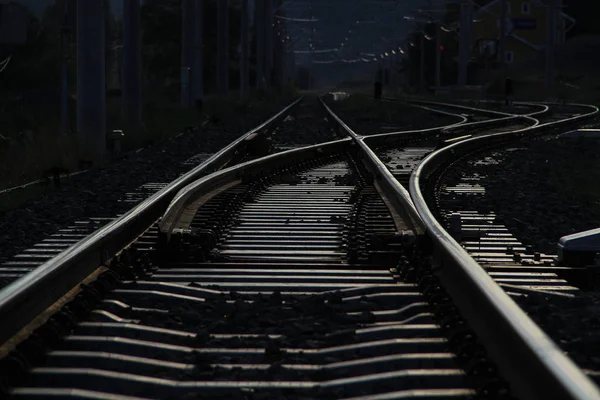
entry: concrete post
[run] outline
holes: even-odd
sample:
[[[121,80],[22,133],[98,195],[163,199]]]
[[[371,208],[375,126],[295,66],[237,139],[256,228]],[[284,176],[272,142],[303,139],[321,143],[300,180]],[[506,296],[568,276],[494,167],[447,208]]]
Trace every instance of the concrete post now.
[[[140,13],[140,0],[125,0],[123,4],[123,66],[122,99],[122,116],[125,127],[125,134],[136,136],[138,134],[142,115],[142,101],[141,38]]]
[[[426,70],[425,59],[425,38],[423,33],[420,33],[420,78],[419,91],[421,92],[425,90],[426,84],[426,78],[425,74]]]
[[[228,0],[218,0],[218,69],[217,74],[218,78],[219,92],[222,95],[227,95],[229,88],[229,26],[228,28],[229,21],[229,14],[228,16],[229,7]]]
[[[465,86],[468,82],[468,67],[472,46],[472,34],[471,36],[473,19],[473,4],[468,0],[463,0],[461,7],[460,37],[459,52],[459,60],[458,83],[459,86]]]
[[[241,49],[240,72],[240,95],[242,100],[247,100],[249,93],[249,23],[248,0],[241,0],[241,25],[240,29],[241,33],[240,35]]]
[[[274,53],[274,40],[273,17],[273,0],[265,0],[265,6],[264,10],[265,18],[264,25],[265,23],[265,43],[266,51],[265,58],[265,75],[266,81],[268,86],[272,85],[273,81]]]
[[[546,60],[546,86],[548,90],[554,90],[555,60],[555,50],[557,31],[557,0],[548,0],[547,11],[547,18],[548,22],[547,27],[547,37]]]
[[[67,135],[69,131],[69,103],[68,105],[69,94],[68,90],[69,82],[68,68],[70,59],[71,35],[72,30],[68,20],[69,6],[68,0],[65,4],[63,25],[61,31],[61,51],[62,55],[61,72],[61,97],[60,101],[61,109],[61,134]]]
[[[203,65],[204,61],[203,52],[203,36],[204,0],[195,0],[194,7],[194,26],[193,49],[193,65],[192,69],[193,97],[192,95],[194,101],[201,100],[204,95],[204,82]]]
[[[106,149],[106,111],[105,38],[104,4],[102,0],[78,0],[77,6],[77,127],[80,156],[85,159],[98,159],[104,156]]]
[[[69,131],[69,106],[68,102],[69,98],[68,88],[69,82],[68,70],[69,64],[68,59],[63,57],[61,68],[61,108],[61,135],[67,135]]]
[[[193,0],[182,0],[181,19],[182,35],[181,81],[181,106],[184,108],[191,108],[191,91],[193,76],[192,77],[193,55],[194,18],[194,5]]]
[[[436,46],[435,53],[436,57],[435,58],[435,85],[437,88],[441,87],[441,57],[442,53],[440,48],[442,44],[441,41],[441,36],[442,32],[439,21],[435,23],[435,48]]]
[[[256,87],[260,89],[264,87],[265,71],[265,13],[264,15],[265,0],[255,0],[255,20],[254,22],[256,38]]]
[[[507,26],[507,0],[501,0],[500,4],[501,8],[500,26],[500,30],[498,52],[498,61],[502,68],[506,67],[506,48]]]
[[[313,90],[314,78],[314,47],[315,29],[311,27],[310,46],[310,54],[309,81],[308,86],[309,90]],[[311,8],[310,17],[311,21],[313,19],[312,8],[312,0],[311,1]]]

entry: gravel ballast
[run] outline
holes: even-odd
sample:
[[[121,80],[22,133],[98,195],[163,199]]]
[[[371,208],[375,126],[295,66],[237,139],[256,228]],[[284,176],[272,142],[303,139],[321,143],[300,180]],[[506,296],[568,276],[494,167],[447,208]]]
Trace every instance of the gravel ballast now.
[[[549,254],[557,254],[557,242],[562,236],[600,227],[600,150],[600,140],[571,139],[550,137],[516,143],[507,149],[488,151],[452,167],[452,171],[444,180],[450,180],[459,175],[477,176],[486,194],[479,196],[470,196],[468,204],[462,204],[463,208],[484,212],[494,212],[519,241],[537,251]],[[600,359],[598,330],[600,326],[600,279],[595,270],[567,276],[569,283],[582,289],[574,297],[532,292],[526,296],[517,297],[516,301],[541,328],[563,349],[566,354],[596,382],[600,383]]]
[[[376,101],[372,99],[352,96],[344,100],[338,101],[329,101],[328,104],[337,115],[344,121],[359,135],[369,135],[388,132],[416,130],[440,127],[460,122],[460,118],[449,115],[434,112],[417,106],[413,106],[394,101]]]
[[[475,196],[471,198],[473,209],[493,210],[506,224],[512,230],[518,232],[518,238],[525,243],[533,246],[535,250],[556,255],[558,241],[562,236],[600,227],[600,190],[598,186],[600,179],[600,141],[562,139],[560,140],[535,140],[519,144],[510,149],[483,154],[474,159],[469,160],[464,167],[466,171],[476,171],[481,179],[480,183],[486,190],[486,196]],[[488,156],[495,160],[499,164],[482,162]]]
[[[0,216],[0,263],[5,260],[40,241],[45,237],[76,221],[92,217],[112,217],[125,212],[132,207],[132,203],[120,202],[126,193],[132,192],[146,183],[168,183],[191,169],[195,165],[184,165],[183,162],[200,153],[211,154],[224,147],[253,127],[257,126],[273,115],[287,104],[266,104],[257,111],[240,116],[238,120],[225,120],[213,119],[199,130],[175,136],[167,141],[128,155],[119,161],[95,167],[88,171],[64,181],[58,189],[50,190],[46,193],[24,203]]]

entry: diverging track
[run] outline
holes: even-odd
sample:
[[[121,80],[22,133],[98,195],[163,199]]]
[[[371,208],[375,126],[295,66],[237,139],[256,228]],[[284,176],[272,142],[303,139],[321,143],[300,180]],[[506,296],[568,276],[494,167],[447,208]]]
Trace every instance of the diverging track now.
[[[324,131],[333,130],[344,139],[255,158],[237,155],[238,162],[214,164],[220,154],[124,215],[0,293],[0,319],[11,322],[0,329],[4,393],[17,398],[102,398],[111,399],[216,398],[353,398],[376,399],[407,398],[431,399],[446,398],[545,398],[578,399],[598,397],[598,391],[473,261],[457,257],[456,243],[436,229],[436,224],[361,137],[356,134],[325,106],[314,114],[314,127],[326,114],[329,125],[322,122]],[[212,164],[214,173],[198,174]],[[369,138],[384,143],[383,136]]]

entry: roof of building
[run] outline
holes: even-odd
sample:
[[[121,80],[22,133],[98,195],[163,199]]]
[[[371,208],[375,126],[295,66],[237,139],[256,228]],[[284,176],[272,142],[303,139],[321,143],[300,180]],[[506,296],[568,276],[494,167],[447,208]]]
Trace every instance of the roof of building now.
[[[498,3],[503,0],[493,0],[491,1],[485,5],[477,9],[475,12],[476,15],[488,10],[498,4]],[[559,13],[565,18],[575,23],[576,21],[574,18],[563,12]],[[531,1],[538,4],[540,6],[546,6],[546,3],[542,0],[529,0]]]

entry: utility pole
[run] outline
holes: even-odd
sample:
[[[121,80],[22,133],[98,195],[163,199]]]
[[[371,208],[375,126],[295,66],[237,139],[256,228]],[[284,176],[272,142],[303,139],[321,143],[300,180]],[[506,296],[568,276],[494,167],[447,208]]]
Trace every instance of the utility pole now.
[[[547,36],[546,59],[546,86],[549,91],[554,90],[555,68],[555,50],[557,31],[557,20],[558,4],[557,0],[548,0],[547,11]]]
[[[393,92],[395,83],[394,70],[394,62],[395,54],[390,51],[389,55],[388,70],[388,85]]]
[[[313,90],[314,76],[314,54],[315,32],[315,28],[311,26],[310,47],[310,62],[309,79],[308,86],[309,90]],[[314,1],[310,0],[309,9],[310,20],[314,20],[313,7],[313,2]]]
[[[435,53],[435,87],[437,88],[441,87],[441,45],[442,47],[441,38],[441,34],[442,30],[441,29],[440,22],[436,20],[435,25],[435,48],[436,46]]]
[[[473,4],[468,0],[463,0],[461,5],[460,28],[459,62],[458,81],[458,86],[465,86],[468,82],[468,67],[472,46],[472,38],[471,38],[473,18]]]
[[[424,33],[420,32],[420,78],[419,91],[422,92],[425,88],[426,84],[425,73],[426,68],[425,61],[425,40]]]
[[[264,10],[265,4],[265,0],[255,0],[255,22],[254,20],[256,39],[256,86],[259,90],[264,87],[265,67],[265,16]]]
[[[289,60],[290,66],[290,78],[294,83],[296,79],[296,57],[294,52],[293,47],[289,50],[289,54],[290,62]]]
[[[65,4],[63,25],[61,29],[61,51],[62,55],[61,76],[61,134],[67,135],[69,131],[69,66],[71,58],[71,48],[72,22],[69,17],[71,11],[69,7],[73,5],[70,1],[66,1]]]
[[[285,71],[286,67],[285,62],[285,57],[287,45],[286,38],[286,30],[280,20],[276,18],[277,12],[282,5],[282,0],[273,0],[273,8],[271,20],[272,19],[274,51],[273,53],[274,75],[273,81],[281,88],[283,88],[285,84]]]
[[[229,7],[228,0],[218,0],[218,80],[219,90],[220,94],[225,95],[228,93],[229,87],[229,51],[228,47],[229,43],[229,14],[228,16]]]
[[[136,136],[140,127],[142,110],[141,77],[141,47],[140,6],[140,0],[126,0],[123,4],[123,61],[122,104],[122,116],[126,129],[126,133]]]
[[[193,100],[196,102],[203,99],[204,93],[204,83],[203,64],[204,60],[203,53],[203,36],[204,0],[195,0],[194,6],[194,25],[193,48],[193,65],[191,74],[193,78],[192,80],[193,88]]]
[[[241,0],[241,39],[240,37],[241,45],[240,76],[240,95],[242,100],[246,100],[248,98],[249,90],[249,23],[248,0]]]
[[[500,27],[500,31],[498,51],[498,61],[502,69],[506,67],[506,48],[507,26],[507,4],[507,0],[501,0],[500,4],[501,8]]]
[[[78,0],[77,6],[77,126],[80,154],[85,160],[102,158],[106,151],[106,116],[105,37],[104,5],[102,0]]]
[[[193,0],[182,0],[181,18],[182,32],[182,47],[181,70],[181,106],[184,108],[191,108],[191,90],[193,77],[192,76],[193,52],[194,22],[194,5]]]
[[[265,76],[267,82],[267,86],[270,86],[273,82],[274,52],[274,39],[273,35],[274,31],[273,26],[273,0],[265,0],[265,7],[264,11],[265,15],[265,22],[264,20],[266,37],[265,36],[266,44],[266,56],[265,63],[266,67]]]
[[[279,75],[278,77],[280,86],[283,90],[287,81],[287,72],[288,68],[287,61],[287,49],[288,45],[286,37],[287,37],[287,31],[283,25],[278,28],[278,34],[277,45],[280,50],[278,54],[280,67],[279,70]],[[282,25],[280,22],[278,25]]]

